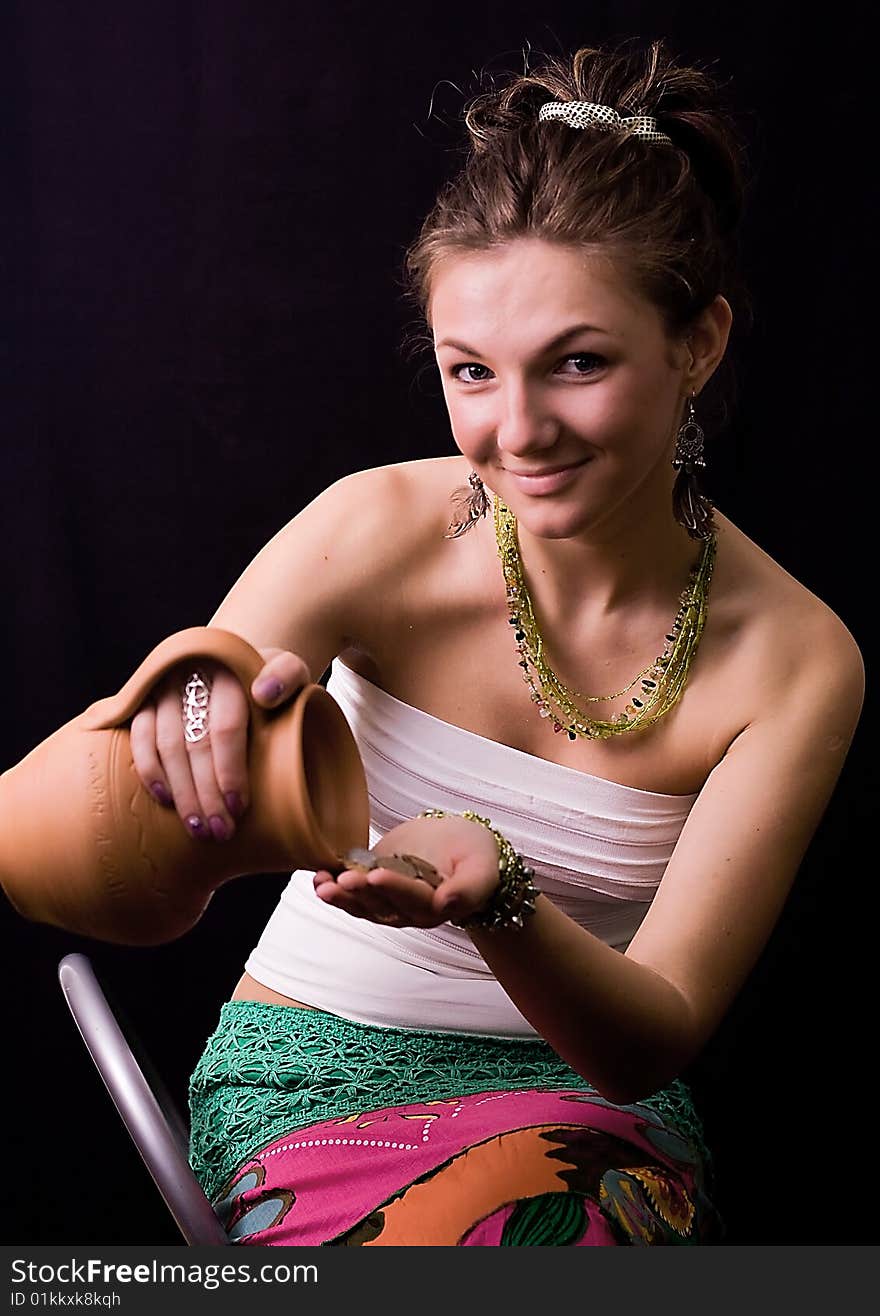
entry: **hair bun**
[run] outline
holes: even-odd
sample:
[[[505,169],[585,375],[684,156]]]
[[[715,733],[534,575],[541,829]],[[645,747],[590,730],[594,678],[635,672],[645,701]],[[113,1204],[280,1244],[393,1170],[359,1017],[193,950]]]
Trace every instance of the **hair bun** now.
[[[657,130],[687,155],[697,181],[716,206],[722,227],[729,232],[736,226],[742,214],[744,146],[729,106],[725,103],[721,81],[701,67],[680,63],[662,40],[655,40],[646,46],[633,37],[613,48],[582,47],[568,60],[546,55],[535,69],[521,74],[508,74],[505,83],[477,93],[465,107],[464,120],[474,155],[501,149],[517,138],[524,146],[533,139],[541,107],[549,101],[567,103],[578,101],[606,106],[622,117],[649,116],[656,120]],[[606,129],[585,127],[579,130],[613,137]],[[618,142],[634,135],[617,134]],[[558,120],[551,125],[563,129]]]
[[[481,252],[521,238],[535,238],[590,251],[604,250],[634,287],[660,311],[670,336],[686,334],[697,318],[721,293],[748,326],[751,305],[739,273],[739,230],[745,191],[744,142],[718,79],[705,69],[678,61],[662,39],[645,44],[632,39],[612,49],[584,47],[567,59],[546,55],[537,67],[521,74],[491,75],[492,86],[480,91],[463,109],[471,149],[457,175],[445,184],[405,259],[409,286],[420,309],[429,316],[432,277],[443,260],[458,253]],[[557,117],[539,120],[540,108],[549,102],[582,102],[605,107],[625,119],[641,115],[656,121],[657,137],[596,122],[575,128]]]

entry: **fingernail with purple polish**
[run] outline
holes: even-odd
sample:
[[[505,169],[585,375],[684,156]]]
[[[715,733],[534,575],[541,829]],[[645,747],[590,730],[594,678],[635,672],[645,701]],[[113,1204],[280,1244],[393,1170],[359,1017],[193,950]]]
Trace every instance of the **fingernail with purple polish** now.
[[[239,819],[244,812],[244,805],[239,792],[232,792],[224,793],[224,799],[226,806],[233,818]]]
[[[282,692],[284,686],[276,679],[271,678],[258,682],[254,689],[256,694],[260,699],[269,700],[277,698]]]
[[[169,807],[173,806],[173,799],[164,784],[158,781],[154,781],[150,787],[151,793],[158,802],[165,807]]]
[[[186,819],[186,825],[192,835],[199,839],[207,839],[208,835],[208,830],[202,819],[197,815],[192,815]]]
[[[226,823],[223,818],[218,815],[212,815],[209,820],[209,824],[211,832],[215,840],[222,842],[228,840],[231,834]]]

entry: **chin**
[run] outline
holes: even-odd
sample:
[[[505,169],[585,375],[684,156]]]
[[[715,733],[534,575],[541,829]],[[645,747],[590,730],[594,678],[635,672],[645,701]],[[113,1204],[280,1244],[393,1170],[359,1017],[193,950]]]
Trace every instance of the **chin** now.
[[[519,522],[535,537],[551,540],[572,538],[583,534],[593,528],[601,519],[598,509],[581,506],[548,506],[536,507],[522,504],[526,500],[518,500],[518,505],[507,504]]]

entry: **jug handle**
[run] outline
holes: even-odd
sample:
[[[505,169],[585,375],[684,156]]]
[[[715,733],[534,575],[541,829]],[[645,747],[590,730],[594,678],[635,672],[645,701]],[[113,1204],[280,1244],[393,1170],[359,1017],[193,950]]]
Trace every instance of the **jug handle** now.
[[[174,666],[185,661],[197,666],[199,659],[210,659],[228,666],[243,684],[253,716],[267,713],[250,698],[250,685],[266,663],[261,654],[242,637],[219,627],[191,627],[170,635],[155,647],[117,694],[101,699],[89,706],[81,716],[80,725],[86,730],[105,730],[120,726],[136,713],[156,683]]]

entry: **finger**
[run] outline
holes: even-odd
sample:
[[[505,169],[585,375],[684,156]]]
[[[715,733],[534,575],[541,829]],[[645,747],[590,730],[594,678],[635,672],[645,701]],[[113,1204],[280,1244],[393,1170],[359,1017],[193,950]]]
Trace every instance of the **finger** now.
[[[206,768],[203,776],[197,773],[195,760],[193,766],[194,779],[199,797],[208,819],[217,816],[234,830],[234,819],[242,815],[249,803],[248,747],[249,703],[240,680],[229,670],[221,667],[217,671],[211,691],[208,714],[208,741],[211,751],[210,773]]]
[[[222,841],[230,838],[235,830],[235,822],[224,801],[216,776],[214,760],[213,733],[197,744],[186,744],[186,752],[189,758],[192,778],[197,799],[199,816],[205,819],[214,839]]]
[[[172,793],[156,747],[156,717],[155,708],[151,702],[141,708],[132,720],[130,727],[130,746],[135,770],[143,786],[165,807],[173,807]]]
[[[185,722],[184,747],[198,804],[198,815],[206,824],[214,840],[227,841],[235,832],[234,806],[239,817],[247,801],[247,728],[249,717],[248,701],[238,678],[224,666],[212,663],[210,672],[202,673],[207,690],[203,688],[198,706],[181,706],[181,717]],[[189,696],[191,685],[187,682],[184,689]],[[189,822],[190,828],[198,835],[198,830]],[[187,813],[185,817],[192,820],[193,814]]]
[[[202,839],[227,839],[234,832],[234,823],[220,795],[213,768],[213,754],[210,733],[212,709],[216,710],[215,689],[219,685],[221,706],[238,681],[221,664],[201,658],[197,668],[182,664],[171,670],[162,685],[157,712],[157,747],[170,784],[178,812],[191,834]]]
[[[355,917],[364,918],[370,917],[369,911],[362,905],[354,894],[340,887],[334,882],[328,882],[316,888],[316,893],[323,902],[334,906]]]
[[[207,819],[202,813],[198,793],[194,781],[190,755],[187,750],[184,738],[184,727],[179,690],[170,689],[158,699],[156,710],[156,744],[157,752],[179,816],[192,835],[205,839],[211,837]],[[210,754],[210,747],[203,744],[194,747],[202,756]]]
[[[426,882],[400,874],[396,871],[379,867],[364,875],[364,879],[375,895],[386,902],[407,920],[420,925],[423,919],[434,921],[433,888]]]
[[[350,911],[356,910],[360,916],[379,919],[398,915],[401,911],[381,893],[374,890],[366,881],[366,875],[358,870],[345,870],[337,876],[335,884],[337,895],[340,891],[344,899],[344,906]],[[316,875],[315,888],[318,893],[331,896],[332,892],[322,892]],[[328,903],[341,903],[335,898]]]
[[[351,893],[356,899],[360,907],[370,914],[387,915],[399,912],[395,902],[388,899],[383,892],[374,888],[368,881],[368,874],[358,870],[344,870],[337,879],[337,883],[346,891]]]
[[[309,667],[301,657],[288,651],[282,651],[270,659],[264,666],[251,686],[251,695],[258,704],[265,707],[275,707],[306,684],[312,683],[312,676]]]

